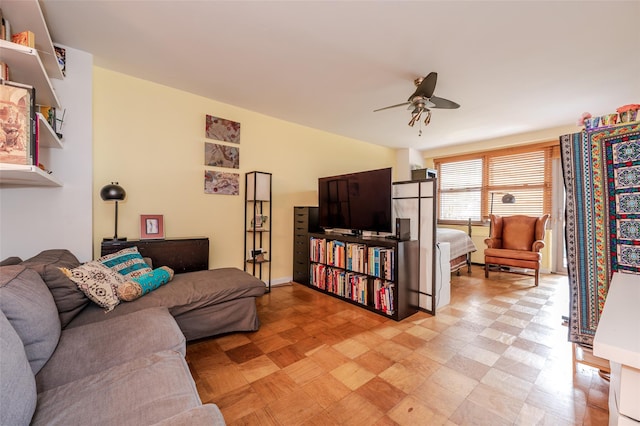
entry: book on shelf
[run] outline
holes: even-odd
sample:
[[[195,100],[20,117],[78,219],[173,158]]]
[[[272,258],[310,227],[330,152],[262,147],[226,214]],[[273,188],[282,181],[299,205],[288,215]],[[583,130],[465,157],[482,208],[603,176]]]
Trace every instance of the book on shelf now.
[[[10,80],[9,65],[4,62],[0,62],[0,80]]]
[[[389,315],[393,315],[394,311],[394,301],[393,290],[394,284],[390,282],[385,281],[381,279],[376,278],[374,281],[374,309],[380,310]]]
[[[44,105],[37,105],[38,112],[40,112],[51,127],[54,132],[58,132],[57,131],[56,108],[50,106]]]
[[[14,43],[26,46],[31,48],[35,48],[35,35],[32,31],[23,31],[12,35],[10,40]]]
[[[11,41],[11,27],[10,23],[8,19],[2,15],[1,26],[0,34],[2,39],[7,41]],[[1,15],[1,11],[0,9],[0,13]]]
[[[36,165],[37,147],[36,131],[37,119],[35,112],[35,87],[27,85],[4,80],[0,86],[0,163],[6,163],[22,165]]]

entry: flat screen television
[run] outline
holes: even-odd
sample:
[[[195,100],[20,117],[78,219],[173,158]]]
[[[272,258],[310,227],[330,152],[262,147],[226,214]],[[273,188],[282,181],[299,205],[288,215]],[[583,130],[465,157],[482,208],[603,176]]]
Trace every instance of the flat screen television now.
[[[380,169],[319,178],[318,183],[319,205],[319,226],[326,229],[341,229],[358,233],[363,231],[386,232],[393,232],[392,219],[392,168]]]

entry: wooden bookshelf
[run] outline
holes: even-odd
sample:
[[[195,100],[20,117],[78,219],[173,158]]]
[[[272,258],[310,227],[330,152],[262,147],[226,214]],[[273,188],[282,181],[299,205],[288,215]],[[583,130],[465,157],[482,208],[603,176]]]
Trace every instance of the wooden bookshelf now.
[[[418,245],[417,241],[397,241],[385,238],[348,236],[322,233],[309,233],[310,276],[308,286],[316,290],[392,319],[399,321],[417,312]]]

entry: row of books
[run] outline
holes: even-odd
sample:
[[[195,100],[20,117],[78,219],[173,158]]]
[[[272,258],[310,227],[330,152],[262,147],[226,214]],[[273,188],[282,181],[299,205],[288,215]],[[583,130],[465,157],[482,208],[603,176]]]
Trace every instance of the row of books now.
[[[315,262],[322,263],[356,272],[370,275],[390,280],[394,280],[395,256],[395,251],[393,248],[381,247],[370,247],[364,244],[356,243],[347,243],[337,240],[327,240],[323,238],[310,237],[310,261]]]
[[[327,256],[326,263],[329,265],[338,267],[345,268],[345,242],[335,240],[331,240],[326,242],[326,250]]]
[[[313,262],[326,263],[326,240],[324,239],[311,237],[310,242],[310,260]]]
[[[347,244],[346,263],[346,269],[362,273],[366,273],[367,246],[363,244],[351,243]]]
[[[368,276],[335,268],[322,264],[313,263],[310,267],[311,284],[318,288],[364,305],[372,305],[375,309],[380,310],[389,315],[393,315],[394,309],[393,283],[380,279],[375,279],[372,281],[373,291],[373,300],[369,301],[369,278]]]
[[[33,48],[35,48],[35,34],[31,31],[23,31],[16,33],[12,33],[11,25],[9,19],[3,15],[1,8],[0,10],[0,39],[23,45]]]
[[[388,280],[393,280],[395,250],[390,248],[378,247],[368,247],[368,269],[367,273],[374,276],[384,278]]]
[[[393,283],[379,279],[374,279],[374,305],[375,309],[380,310],[384,312],[389,315],[393,315],[395,310],[394,309],[394,302],[393,289],[395,285]]]

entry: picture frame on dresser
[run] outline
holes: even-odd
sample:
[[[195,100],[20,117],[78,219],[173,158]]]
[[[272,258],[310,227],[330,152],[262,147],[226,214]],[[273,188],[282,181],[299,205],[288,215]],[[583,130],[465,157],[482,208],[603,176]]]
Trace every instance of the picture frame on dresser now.
[[[165,235],[163,215],[140,215],[140,239],[164,239]]]

